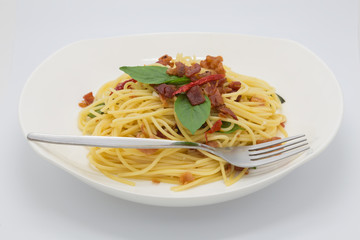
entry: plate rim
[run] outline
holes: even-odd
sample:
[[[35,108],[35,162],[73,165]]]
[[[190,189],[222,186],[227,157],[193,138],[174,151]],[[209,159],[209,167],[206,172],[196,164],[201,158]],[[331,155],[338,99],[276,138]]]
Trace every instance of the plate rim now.
[[[24,118],[21,110],[23,105],[25,92],[28,87],[32,82],[31,80],[35,73],[52,58],[65,49],[87,41],[98,41],[139,37],[163,36],[172,35],[219,35],[229,37],[261,38],[267,40],[274,40],[288,42],[301,48],[314,57],[325,67],[332,76],[333,83],[339,96],[339,113],[337,118],[334,122],[336,125],[329,134],[326,140],[320,144],[316,152],[309,152],[298,157],[302,161],[299,161],[284,170],[243,187],[240,189],[229,189],[225,192],[218,193],[214,192],[201,193],[201,195],[190,196],[176,196],[172,195],[166,196],[158,196],[154,194],[134,192],[127,191],[126,189],[120,189],[98,182],[90,177],[84,176],[76,172],[75,170],[66,168],[50,157],[44,156],[44,152],[38,144],[28,141],[31,147],[42,157],[79,179],[100,190],[97,186],[110,190],[144,198],[171,200],[192,201],[222,195],[232,195],[232,198],[224,199],[207,203],[210,204],[226,201],[240,197],[241,193],[245,189],[257,187],[259,188],[254,191],[249,192],[251,193],[255,192],[271,184],[280,178],[288,174],[303,164],[314,158],[324,151],[328,145],[332,142],[339,130],[343,118],[344,104],[342,89],[333,72],[323,60],[309,49],[300,43],[293,40],[281,38],[262,36],[244,34],[232,33],[206,32],[159,32],[155,33],[149,33],[125,35],[119,36],[102,38],[84,39],[70,43],[64,46],[51,54],[38,65],[28,77],[22,89],[18,106],[18,119],[23,133],[25,137],[29,131],[25,128],[23,120]],[[197,201],[197,204],[185,203],[187,204],[177,204],[173,201],[166,206],[191,206],[208,205],[206,204],[201,204]],[[153,205],[158,205],[153,203],[148,203],[141,201],[129,200],[135,202]],[[125,197],[120,198],[130,200]],[[163,204],[157,206],[164,206]]]

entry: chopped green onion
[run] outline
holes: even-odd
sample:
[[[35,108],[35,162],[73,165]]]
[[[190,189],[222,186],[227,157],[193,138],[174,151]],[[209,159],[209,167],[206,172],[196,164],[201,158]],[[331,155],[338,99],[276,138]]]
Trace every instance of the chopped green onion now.
[[[104,112],[103,112],[99,109],[98,109],[94,111],[100,114],[104,114]],[[87,115],[91,118],[97,117],[94,115],[95,114],[90,113]],[[97,105],[94,107],[102,106],[106,105],[104,104],[106,103],[101,103]]]

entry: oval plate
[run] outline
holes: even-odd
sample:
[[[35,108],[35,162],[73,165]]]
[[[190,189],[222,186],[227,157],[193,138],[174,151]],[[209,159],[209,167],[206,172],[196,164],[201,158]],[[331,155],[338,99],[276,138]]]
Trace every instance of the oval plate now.
[[[343,102],[341,90],[332,72],[315,54],[296,42],[287,40],[262,37],[231,34],[205,33],[164,33],[79,41],[62,48],[47,59],[32,73],[23,90],[19,107],[20,122],[25,135],[30,132],[80,135],[77,125],[77,117],[80,110],[78,104],[84,94],[91,91],[96,92],[103,83],[115,79],[122,73],[118,67],[125,65],[139,65],[152,63],[165,53],[174,56],[179,52],[188,55],[203,58],[207,55],[221,55],[224,59],[224,64],[241,74],[257,77],[266,81],[276,88],[278,93],[285,98],[286,102],[283,106],[283,112],[287,117],[286,129],[290,135],[305,133],[308,138],[312,151],[271,168],[261,168],[254,171],[232,186],[226,187],[221,181],[180,192],[171,192],[169,184],[155,184],[145,181],[136,181],[136,187],[128,186],[109,179],[88,164],[86,147],[30,143],[36,152],[86,183],[102,191],[123,199],[141,203],[163,206],[193,206],[211,204],[238,198],[256,191],[274,182],[323,151],[334,137],[341,122],[343,107]]]

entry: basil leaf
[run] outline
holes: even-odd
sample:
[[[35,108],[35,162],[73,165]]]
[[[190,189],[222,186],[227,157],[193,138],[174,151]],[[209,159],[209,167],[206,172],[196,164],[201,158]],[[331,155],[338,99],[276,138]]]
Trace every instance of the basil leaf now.
[[[157,66],[123,66],[119,68],[126,73],[131,77],[139,82],[145,83],[148,84],[159,84],[166,83],[178,85],[181,85],[185,83],[190,82],[190,79],[186,77],[171,76],[166,73],[167,67]]]
[[[229,134],[241,129],[242,130],[243,130],[245,129],[236,124],[234,124],[233,128],[227,131],[219,131],[226,134]],[[222,121],[222,126],[220,127],[225,128],[226,128],[230,126],[231,124],[230,122]]]
[[[104,112],[103,112],[99,109],[98,109],[94,111],[100,114],[104,114]],[[91,118],[97,117],[93,114],[91,113],[90,113],[87,115]],[[105,103],[101,103],[95,106],[96,107],[105,105]]]
[[[278,97],[281,103],[282,104],[286,102],[285,99],[278,94],[276,92],[276,94]]]
[[[183,85],[188,83],[192,81],[187,77],[184,76],[184,77],[171,76],[171,80],[169,81],[164,82],[167,84],[178,85]]]
[[[206,95],[205,98],[205,102],[201,104],[193,106],[192,106],[187,97],[185,94],[181,94],[179,95],[178,95],[174,105],[175,112],[179,120],[182,124],[185,127],[193,134],[203,125],[209,116],[210,115],[211,103],[208,97]]]

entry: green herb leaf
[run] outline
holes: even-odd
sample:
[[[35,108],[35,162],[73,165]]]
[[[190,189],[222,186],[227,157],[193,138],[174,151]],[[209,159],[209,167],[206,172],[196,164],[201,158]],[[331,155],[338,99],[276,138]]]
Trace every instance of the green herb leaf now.
[[[190,82],[190,79],[186,77],[171,76],[166,73],[167,67],[157,66],[123,66],[119,68],[126,73],[131,77],[139,82],[145,83],[148,84],[160,84],[165,83],[170,84],[181,85]]]
[[[99,109],[98,109],[94,111],[100,114],[104,114],[104,112],[103,112]],[[91,118],[97,117],[93,114],[91,113],[90,113],[87,115]],[[101,103],[95,106],[96,107],[105,105],[105,103]]]
[[[211,103],[208,97],[206,95],[205,98],[205,102],[201,104],[193,106],[192,106],[187,97],[185,94],[181,94],[179,95],[178,95],[174,105],[175,112],[178,118],[184,127],[185,127],[193,134],[203,125],[209,116],[210,115]]]
[[[185,77],[170,76],[171,80],[165,82],[166,84],[179,85],[183,85],[188,83],[192,81],[187,77],[183,76]]]
[[[276,92],[276,94],[278,97],[281,103],[282,104],[286,102],[285,99],[278,94]]]
[[[245,129],[236,124],[234,124],[233,128],[227,131],[219,131],[226,134],[229,134],[241,129],[242,130],[243,130]],[[220,127],[225,128],[226,128],[230,126],[231,124],[230,122],[222,121],[222,126]]]

